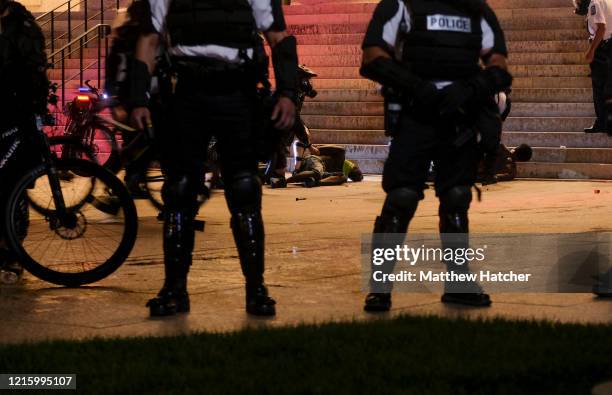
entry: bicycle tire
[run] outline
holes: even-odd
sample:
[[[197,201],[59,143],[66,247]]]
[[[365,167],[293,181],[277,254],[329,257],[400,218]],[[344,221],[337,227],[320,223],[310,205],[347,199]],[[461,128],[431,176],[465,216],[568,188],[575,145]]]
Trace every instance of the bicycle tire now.
[[[114,173],[118,172],[121,165],[120,161],[119,148],[113,132],[107,127],[98,123],[94,123],[89,125],[87,130],[83,131],[77,129],[76,127],[72,127],[67,135],[68,137],[78,139],[83,145],[87,146],[96,158],[95,162],[108,169]],[[100,154],[101,148],[103,144],[109,147],[108,151],[108,156],[104,156]],[[89,130],[93,129],[94,138],[93,142],[87,141],[90,135]],[[97,132],[100,132],[96,139]],[[102,144],[101,141],[107,142]]]
[[[108,157],[103,161],[98,159],[98,161],[102,166],[110,171],[114,174],[116,174],[121,170],[122,164],[121,156],[119,147],[114,134],[110,129],[105,126],[98,124],[94,124],[94,129],[102,132],[104,139],[108,140],[110,147],[110,151]],[[99,152],[99,148],[96,143],[96,150],[93,152]],[[101,155],[97,154],[98,158]]]
[[[84,160],[72,159],[60,160],[54,164],[59,170],[80,172],[95,177],[108,186],[114,196],[118,198],[123,213],[124,223],[120,242],[109,258],[92,269],[76,273],[74,272],[68,273],[50,269],[33,259],[24,248],[17,231],[18,223],[18,216],[16,212],[19,203],[19,199],[36,178],[47,175],[48,169],[46,165],[41,165],[30,170],[22,177],[10,193],[4,213],[3,225],[8,245],[15,253],[17,258],[27,271],[33,275],[43,280],[54,284],[72,287],[93,283],[105,278],[117,270],[125,261],[132,250],[136,240],[138,225],[136,208],[127,190],[120,180],[109,171],[94,163]]]

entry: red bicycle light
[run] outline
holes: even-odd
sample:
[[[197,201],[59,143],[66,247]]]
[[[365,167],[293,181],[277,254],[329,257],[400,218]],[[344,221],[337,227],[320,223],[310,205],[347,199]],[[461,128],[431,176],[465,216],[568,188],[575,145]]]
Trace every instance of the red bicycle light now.
[[[87,95],[77,95],[76,99],[80,102],[90,102],[91,100],[91,98]]]

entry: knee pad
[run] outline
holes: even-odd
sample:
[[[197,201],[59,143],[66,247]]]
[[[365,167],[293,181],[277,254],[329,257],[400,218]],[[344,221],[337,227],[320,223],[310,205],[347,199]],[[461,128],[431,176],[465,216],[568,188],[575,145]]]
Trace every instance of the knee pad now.
[[[420,199],[420,194],[416,191],[407,187],[399,187],[388,192],[383,209],[383,215],[388,214],[397,216],[414,215]]]
[[[162,196],[166,208],[170,211],[182,210],[190,214],[188,215],[195,215],[197,208],[197,196],[199,189],[198,185],[199,181],[192,176],[185,174],[179,175],[169,175],[162,188]]]
[[[444,192],[440,197],[441,207],[443,207],[445,211],[459,212],[463,211],[467,212],[470,206],[472,200],[472,196],[471,187],[467,186],[455,186]]]
[[[228,179],[225,189],[225,194],[229,209],[232,214],[242,211],[245,209],[252,209],[257,211],[261,209],[261,181],[255,174],[248,172],[244,172],[242,173],[237,173]]]
[[[374,233],[399,233],[404,234],[407,230],[410,221],[414,215],[420,199],[420,194],[416,191],[406,187],[401,187],[388,192],[381,214],[376,220],[375,224]]]
[[[468,186],[456,186],[443,193],[440,197],[439,218],[440,216],[440,233],[469,233],[468,212],[472,198],[471,188]]]

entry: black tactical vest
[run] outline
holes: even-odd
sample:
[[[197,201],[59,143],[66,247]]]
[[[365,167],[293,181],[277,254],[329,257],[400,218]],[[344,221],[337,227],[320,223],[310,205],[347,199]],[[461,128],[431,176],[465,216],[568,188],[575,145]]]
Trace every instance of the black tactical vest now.
[[[171,45],[203,45],[212,44],[241,49],[253,47],[257,30],[251,7],[247,0],[172,0],[166,20]]]
[[[453,1],[431,0],[404,0],[412,18],[410,22],[411,28],[409,32],[403,34],[400,30],[400,61],[409,66],[416,75],[429,80],[453,80],[466,78],[476,73],[480,70],[479,62],[482,43],[481,14],[459,8]]]
[[[42,115],[46,110],[46,99],[48,94],[49,84],[46,74],[47,62],[44,37],[40,28],[36,23],[33,16],[20,4],[12,1],[9,6],[11,11],[8,16],[2,18],[3,31],[0,35],[0,107],[7,115],[17,110],[26,112],[33,111]]]

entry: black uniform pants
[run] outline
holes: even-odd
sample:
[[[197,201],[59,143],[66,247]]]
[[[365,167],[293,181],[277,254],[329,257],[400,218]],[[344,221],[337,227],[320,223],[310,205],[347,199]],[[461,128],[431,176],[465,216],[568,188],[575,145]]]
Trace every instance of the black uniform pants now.
[[[410,111],[402,115],[399,131],[394,137],[391,143],[388,157],[384,165],[383,178],[383,188],[387,193],[398,188],[406,187],[418,193],[422,200],[431,162],[433,160],[436,172],[435,179],[435,186],[437,197],[456,186],[465,186],[470,187],[475,183],[480,154],[475,135],[469,138],[459,148],[455,144],[463,129],[458,129],[456,123],[449,120],[441,121],[413,115]]]
[[[208,81],[200,76],[193,78],[179,74],[175,93],[170,101],[160,135],[160,146],[163,168],[170,182],[187,178],[192,185],[188,188],[187,196],[182,196],[179,202],[164,202],[169,209],[186,210],[185,203],[195,204],[204,174],[209,142],[212,136],[216,137],[222,175],[226,181],[239,174],[257,175],[257,159],[254,149],[253,116],[254,96],[244,85],[237,84],[237,80],[229,81],[225,84],[216,77],[211,77],[215,81]],[[225,194],[232,214],[244,205],[259,205],[260,196],[239,196],[241,202],[234,202],[236,194]]]
[[[593,101],[596,115],[595,127],[602,129],[606,127],[606,113],[605,102],[607,98],[612,98],[612,78],[608,78],[612,75],[611,67],[612,67],[611,57],[612,49],[612,40],[602,42],[596,50],[593,62],[590,64],[592,84]]]

